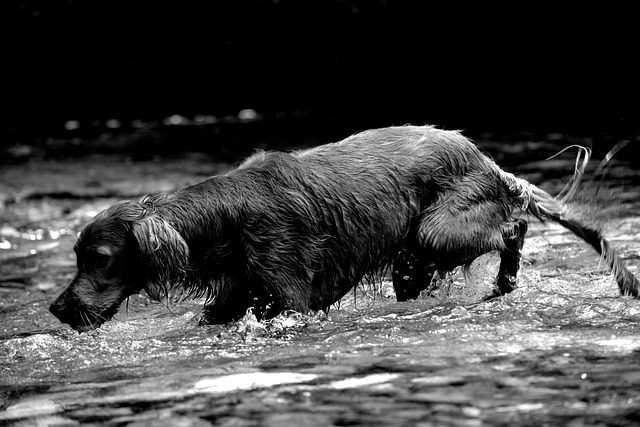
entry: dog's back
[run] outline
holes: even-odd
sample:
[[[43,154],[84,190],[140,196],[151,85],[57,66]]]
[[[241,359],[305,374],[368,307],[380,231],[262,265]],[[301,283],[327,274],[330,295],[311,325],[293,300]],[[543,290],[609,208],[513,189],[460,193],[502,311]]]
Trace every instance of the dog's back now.
[[[455,176],[463,175],[473,169],[488,168],[490,161],[473,143],[456,131],[441,130],[431,126],[400,126],[363,131],[341,141],[295,152],[292,154],[305,162],[330,164],[335,169],[340,168],[340,174],[377,173],[385,173],[418,176],[424,175],[425,168],[429,168],[432,174],[449,174]]]

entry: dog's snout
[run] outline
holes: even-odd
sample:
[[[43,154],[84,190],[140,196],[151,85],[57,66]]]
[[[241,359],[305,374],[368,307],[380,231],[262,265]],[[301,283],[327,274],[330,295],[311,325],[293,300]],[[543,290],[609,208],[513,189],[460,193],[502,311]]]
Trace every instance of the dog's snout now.
[[[69,315],[68,316],[67,301],[66,296],[67,292],[65,291],[53,302],[49,308],[50,312],[63,323],[68,323],[68,319]]]

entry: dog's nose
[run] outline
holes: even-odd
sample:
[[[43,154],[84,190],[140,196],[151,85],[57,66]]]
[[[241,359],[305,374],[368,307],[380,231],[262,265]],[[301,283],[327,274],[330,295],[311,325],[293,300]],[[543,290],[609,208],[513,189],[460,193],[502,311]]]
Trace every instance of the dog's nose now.
[[[65,294],[64,292],[50,305],[49,310],[50,312],[63,323],[67,323],[65,319],[69,316],[67,314]]]

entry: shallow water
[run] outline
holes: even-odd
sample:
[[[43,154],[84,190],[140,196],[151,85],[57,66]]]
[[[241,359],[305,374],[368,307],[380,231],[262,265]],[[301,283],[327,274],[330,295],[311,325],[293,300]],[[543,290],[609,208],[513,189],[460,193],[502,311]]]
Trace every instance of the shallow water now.
[[[498,257],[489,253],[474,264],[466,281],[460,272],[445,281],[433,296],[398,304],[387,280],[357,289],[326,315],[284,314],[269,322],[258,322],[250,315],[234,324],[200,327],[195,323],[202,301],[172,301],[167,306],[149,301],[144,295],[131,297],[115,319],[98,330],[78,335],[47,312],[49,304],[75,274],[73,248],[77,231],[96,213],[121,198],[174,189],[220,171],[229,165],[198,154],[135,161],[114,153],[64,159],[42,158],[3,167],[0,173],[2,203],[0,222],[0,425],[224,425],[241,426],[264,425],[629,425],[640,424],[640,300],[622,297],[595,252],[560,227],[532,222],[524,250],[524,261],[517,291],[497,300],[482,303],[497,269]],[[636,275],[640,266],[640,217],[636,215],[640,183],[634,165],[618,161],[611,169],[604,196],[615,198],[615,204],[601,204],[605,233]],[[500,162],[506,158],[535,183],[545,181],[545,188],[556,193],[574,168],[570,156],[559,162],[542,163],[524,153],[515,161],[512,153],[552,151],[567,144],[563,138],[551,144],[523,139],[502,146],[488,136],[483,145]]]

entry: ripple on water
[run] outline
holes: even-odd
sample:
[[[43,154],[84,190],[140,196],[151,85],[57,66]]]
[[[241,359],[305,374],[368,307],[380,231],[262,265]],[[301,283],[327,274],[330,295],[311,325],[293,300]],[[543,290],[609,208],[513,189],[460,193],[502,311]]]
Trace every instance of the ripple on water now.
[[[594,252],[561,228],[531,222],[517,290],[497,300],[480,302],[491,288],[500,258],[491,253],[472,263],[465,280],[461,271],[444,280],[433,296],[396,304],[392,287],[386,282],[346,296],[338,310],[316,316],[284,315],[271,322],[258,322],[250,316],[232,324],[197,328],[194,321],[201,303],[172,304],[171,310],[140,297],[130,298],[130,307],[100,329],[80,335],[57,322],[46,309],[74,272],[73,246],[78,230],[95,214],[115,202],[111,195],[135,196],[159,189],[156,182],[194,182],[211,173],[211,162],[175,161],[125,164],[114,158],[109,161],[30,162],[37,174],[17,168],[7,176],[7,166],[0,172],[16,184],[16,196],[3,206],[0,230],[0,332],[0,422],[50,423],[143,424],[160,420],[177,425],[225,424],[230,425],[408,425],[423,423],[438,425],[492,425],[545,424],[604,425],[636,422],[640,398],[640,300],[618,297],[618,289]],[[609,220],[605,231],[636,273],[639,218],[628,217]],[[625,168],[625,200],[637,204],[637,188],[629,184],[628,177],[638,176],[634,169]],[[60,186],[77,192],[77,199],[47,198],[47,191],[59,191]],[[534,141],[499,145],[511,153],[525,152]],[[24,191],[45,197],[20,198]],[[565,168],[570,176],[574,164],[568,161]]]

